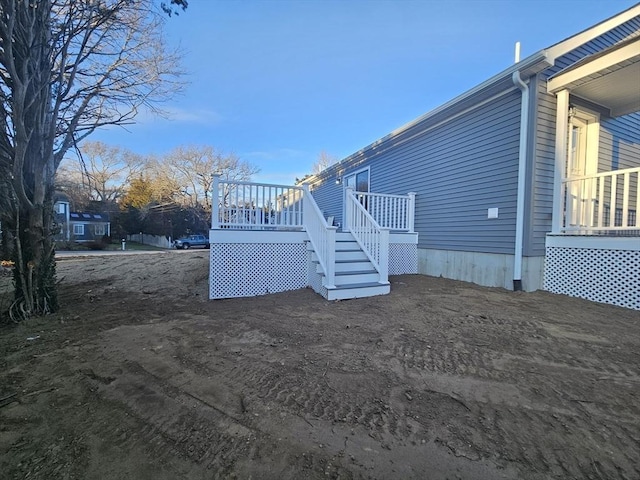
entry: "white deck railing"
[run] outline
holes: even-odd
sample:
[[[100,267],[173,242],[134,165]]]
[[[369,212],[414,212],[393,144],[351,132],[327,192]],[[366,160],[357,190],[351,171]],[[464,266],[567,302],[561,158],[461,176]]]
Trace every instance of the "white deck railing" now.
[[[308,185],[305,185],[303,198],[304,206],[304,221],[305,229],[315,252],[324,274],[324,286],[328,288],[335,288],[335,244],[337,227],[329,226],[327,222],[310,192]]]
[[[298,187],[239,181],[226,181],[215,175],[213,180],[212,205],[212,228],[251,229],[303,229],[303,187]]]
[[[388,227],[381,227],[372,216],[365,208],[354,192],[352,188],[347,188],[346,195],[346,217],[345,222],[349,231],[350,231],[379,274],[379,282],[384,283],[388,282],[389,229]]]
[[[565,212],[564,224],[561,230],[565,233],[592,233],[612,231],[627,231],[640,229],[640,221],[638,217],[638,208],[640,204],[640,167],[632,168],[563,179],[561,196],[564,200]]]
[[[404,195],[383,194],[367,192],[354,192],[361,203],[380,226],[392,230],[414,232],[415,196],[414,192]]]

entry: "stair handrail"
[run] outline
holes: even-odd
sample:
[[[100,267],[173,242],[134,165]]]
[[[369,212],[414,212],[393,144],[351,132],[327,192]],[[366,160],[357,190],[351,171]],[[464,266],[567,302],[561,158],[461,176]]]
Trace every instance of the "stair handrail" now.
[[[361,203],[358,199],[352,187],[347,187],[346,192],[346,222],[348,231],[352,233],[356,241],[379,274],[379,283],[388,283],[389,234],[390,229],[386,227],[381,227]]]
[[[313,248],[316,254],[324,276],[324,286],[328,288],[335,288],[335,244],[337,227],[329,225],[312,195],[308,185],[304,185],[303,188],[304,193],[303,198],[303,224]]]

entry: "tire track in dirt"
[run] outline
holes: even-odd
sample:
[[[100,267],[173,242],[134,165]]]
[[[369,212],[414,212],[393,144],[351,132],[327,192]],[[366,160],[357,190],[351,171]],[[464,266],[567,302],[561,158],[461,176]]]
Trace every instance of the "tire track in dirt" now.
[[[126,409],[143,427],[129,435],[122,435],[119,424],[107,425],[100,433],[117,447],[124,450],[134,445],[145,445],[146,454],[158,459],[172,457],[187,458],[203,469],[215,472],[215,478],[226,478],[238,460],[251,454],[251,446],[259,432],[235,418],[234,413],[227,413],[185,391],[171,385],[146,370],[137,362],[128,362],[123,365],[123,372],[107,384],[90,376],[86,377],[90,386],[117,409]]]
[[[238,403],[236,411],[229,411],[229,405],[216,405],[193,390],[191,381],[178,387],[150,372],[137,362],[126,362],[123,374],[109,383],[100,380],[99,375],[87,375],[87,382],[105,398],[120,409],[125,408],[139,423],[140,429],[123,436],[119,426],[104,425],[100,433],[106,438],[112,438],[114,447],[123,450],[139,445],[145,445],[145,454],[154,459],[175,458],[188,459],[195,468],[193,475],[224,479],[241,472],[244,464],[248,462],[252,464],[251,469],[256,469],[258,465],[265,464],[263,479],[297,478],[296,474],[289,475],[278,468],[290,469],[294,471],[308,471],[310,478],[361,478],[359,474],[353,472],[341,465],[340,459],[319,453],[303,450],[303,445],[279,444],[269,433],[261,431],[251,412],[243,412],[242,402]],[[219,389],[234,391],[245,388],[236,379],[233,385],[225,378],[218,377],[214,380]],[[278,459],[286,468],[278,463],[271,465],[272,459]]]
[[[544,465],[544,475],[552,475],[556,478],[637,478],[639,473],[636,454],[632,453],[638,451],[638,442],[628,435],[625,428],[617,424],[608,424],[604,427],[602,421],[580,412],[572,412],[565,414],[519,408],[510,408],[497,410],[491,405],[478,405],[478,414],[480,419],[494,418],[493,422],[484,422],[487,428],[476,429],[474,436],[475,449],[481,450],[481,445],[493,445],[496,450],[484,448],[483,455],[491,455],[495,450],[503,457],[523,465],[525,471],[535,471]],[[581,437],[589,443],[590,458],[588,462],[567,453],[566,436]],[[612,463],[609,452],[612,448],[625,453],[626,462],[622,464]],[[534,441],[545,437],[545,442]]]
[[[179,348],[178,356],[183,364],[196,369],[200,375],[210,376],[212,372],[225,384],[241,386],[243,398],[250,412],[254,405],[272,405],[274,409],[283,409],[307,421],[319,420],[363,427],[372,435],[402,437],[399,431],[408,432],[409,428],[399,420],[399,416],[382,398],[388,397],[387,379],[376,372],[367,375],[367,386],[378,385],[375,397],[363,395],[359,391],[371,391],[367,389],[359,389],[350,382],[372,367],[365,354],[360,352],[351,363],[331,368],[328,361],[325,366],[324,359],[334,357],[329,345],[316,345],[295,365],[290,365],[288,348],[273,339],[253,331],[239,333],[237,338],[229,338],[218,342],[216,356],[203,363],[202,357],[194,354],[192,348]],[[231,357],[235,357],[235,361],[226,364],[226,368],[211,368],[219,359]],[[271,350],[272,362],[265,363],[262,356],[265,345]]]
[[[482,378],[499,380],[503,375],[493,367],[494,353],[487,351],[481,351],[477,349],[470,351],[453,345],[430,347],[426,348],[422,346],[418,347],[411,344],[399,344],[393,346],[392,350],[388,353],[388,357],[396,361],[405,369],[412,369],[425,370],[429,372],[456,375],[471,375]]]
[[[406,413],[424,424],[425,430],[432,430],[436,427],[430,419],[435,418],[446,428],[437,428],[435,442],[448,449],[455,457],[463,457],[473,460],[487,459],[498,465],[515,464],[522,471],[522,478],[565,478],[585,479],[594,478],[621,479],[638,478],[639,472],[636,453],[640,448],[637,433],[633,429],[637,422],[621,423],[608,423],[597,417],[581,410],[561,412],[535,409],[530,406],[512,406],[464,399],[464,408],[457,406],[451,396],[418,390],[413,392],[413,400]],[[589,461],[571,455],[566,443],[566,437],[573,437],[588,441]],[[624,452],[624,462],[612,462],[610,452],[614,450]]]
[[[251,396],[260,402],[273,404],[284,408],[305,419],[314,419],[351,425],[361,425],[371,432],[397,436],[400,428],[398,417],[380,398],[373,398],[336,388],[330,382],[337,385],[340,381],[340,372],[329,371],[325,374],[307,375],[302,371],[294,372],[281,368],[280,364],[260,366],[251,361],[240,363],[232,368],[227,375],[244,385],[251,386]],[[377,397],[386,397],[385,387],[381,387]]]
[[[637,454],[640,449],[637,427],[640,422],[640,407],[637,401],[638,378],[633,361],[619,361],[631,357],[606,345],[588,344],[586,356],[583,344],[581,354],[573,354],[570,342],[549,337],[534,359],[492,350],[492,337],[479,349],[465,343],[465,335],[459,335],[459,340],[429,345],[405,332],[395,335],[391,344],[375,352],[380,365],[397,364],[399,373],[403,373],[417,385],[420,378],[430,379],[445,374],[453,384],[462,385],[469,380],[515,382],[522,394],[511,398],[506,402],[471,394],[463,399],[468,412],[445,407],[442,400],[434,408],[433,392],[425,392],[416,387],[409,413],[421,421],[434,415],[447,427],[438,430],[436,442],[450,450],[454,455],[473,459],[490,459],[498,464],[512,463],[519,466],[525,476],[539,474],[545,478],[606,478],[617,479],[640,478]],[[533,322],[520,322],[512,329],[501,321],[491,320],[491,324],[504,326],[501,330],[507,342],[515,335],[520,342],[525,334],[534,339],[544,334]],[[590,459],[577,459],[567,453],[566,436],[585,437],[583,441],[590,454]],[[590,402],[584,386],[598,383],[598,402]],[[556,399],[552,404],[535,401],[535,392],[543,392],[542,397]],[[623,461],[613,462],[609,451],[623,452]],[[612,382],[612,388],[603,387],[603,382]],[[433,426],[427,421],[423,425],[428,431]],[[521,372],[521,376],[513,376],[514,371]],[[506,376],[502,374],[506,369],[511,373]],[[455,401],[458,395],[450,395]]]

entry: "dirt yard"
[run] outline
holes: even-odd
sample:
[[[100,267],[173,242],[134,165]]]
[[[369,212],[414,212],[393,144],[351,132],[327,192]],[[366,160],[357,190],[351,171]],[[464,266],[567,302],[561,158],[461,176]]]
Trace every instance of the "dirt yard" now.
[[[328,303],[309,289],[248,299],[208,301],[208,250],[123,256],[119,255],[61,259],[58,263],[62,311],[48,318],[0,327],[0,476],[4,479],[474,479],[640,479],[640,312],[544,293],[517,293],[424,276],[393,276],[390,296]],[[0,293],[6,290],[7,277],[0,278]]]

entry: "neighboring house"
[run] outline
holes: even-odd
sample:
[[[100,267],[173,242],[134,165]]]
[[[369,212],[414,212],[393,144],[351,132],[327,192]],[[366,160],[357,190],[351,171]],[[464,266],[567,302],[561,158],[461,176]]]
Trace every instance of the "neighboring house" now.
[[[516,290],[533,291],[539,289],[640,309],[640,90],[640,4],[521,61],[465,93],[304,181],[314,200],[304,203],[304,218],[310,213],[311,205],[343,230],[362,237],[356,242],[363,245],[363,232],[378,228],[353,224],[353,211],[362,206],[375,221],[382,236],[402,231],[405,236],[396,240],[406,243],[411,231],[416,238],[416,272]],[[226,242],[214,220],[211,238],[213,266],[216,239]],[[312,226],[304,219],[299,226],[310,238]],[[386,254],[390,266],[394,255],[391,247]],[[322,247],[312,241],[314,254]],[[330,261],[323,266],[332,276]],[[406,264],[401,271],[411,271],[414,267]],[[212,286],[216,276],[212,265]]]
[[[63,197],[58,197],[54,204],[54,209],[56,221],[60,228],[58,235],[56,235],[56,240],[81,242],[98,241],[102,239],[105,235],[110,237],[110,223],[108,214],[102,213],[74,212],[70,211],[70,205],[67,199]]]

